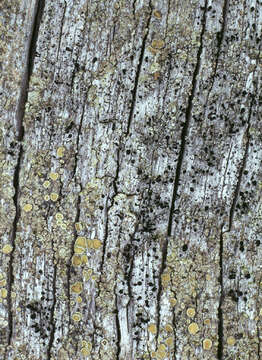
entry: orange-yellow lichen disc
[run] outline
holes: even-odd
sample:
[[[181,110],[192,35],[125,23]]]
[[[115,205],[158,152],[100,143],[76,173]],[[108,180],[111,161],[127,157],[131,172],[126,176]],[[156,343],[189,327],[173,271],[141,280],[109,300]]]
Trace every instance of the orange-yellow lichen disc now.
[[[152,333],[152,334],[156,334],[157,330],[157,328],[155,324],[149,324],[148,327],[148,331]]]
[[[13,248],[10,244],[7,244],[3,246],[2,251],[4,254],[10,254],[12,252]]]
[[[82,292],[83,288],[82,284],[81,282],[78,282],[74,283],[71,287],[72,292],[76,293],[78,294]]]
[[[194,323],[192,323],[188,326],[188,330],[190,334],[195,335],[199,330],[199,328],[198,324],[193,322]]]
[[[204,339],[203,342],[203,349],[206,350],[210,350],[212,347],[212,342],[211,340],[207,338],[208,339]]]
[[[75,266],[80,266],[82,264],[81,257],[78,255],[73,255],[72,260],[72,264]]]

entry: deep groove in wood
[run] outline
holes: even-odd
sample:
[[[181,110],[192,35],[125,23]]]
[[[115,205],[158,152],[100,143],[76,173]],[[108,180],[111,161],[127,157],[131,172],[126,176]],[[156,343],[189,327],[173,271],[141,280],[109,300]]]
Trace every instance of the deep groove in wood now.
[[[45,0],[36,0],[33,14],[32,19],[32,23],[27,43],[26,55],[25,56],[25,67],[21,82],[20,93],[17,107],[15,116],[17,131],[17,140],[22,141],[24,134],[24,127],[23,122],[26,102],[27,102],[30,78],[33,71],[34,60],[36,53],[36,45],[38,37],[40,23],[42,18],[43,13],[45,4]]]
[[[23,153],[23,147],[21,143],[19,146],[19,150],[17,164],[15,168],[13,180],[13,186],[15,190],[14,197],[13,195],[13,200],[15,208],[15,215],[12,227],[11,240],[12,252],[11,250],[10,256],[8,272],[7,300],[8,308],[8,326],[9,330],[8,339],[8,344],[10,346],[13,333],[13,324],[12,303],[12,299],[11,295],[14,278],[13,267],[14,253],[16,245],[16,239],[17,227],[20,217],[19,195],[20,187],[20,172]]]
[[[171,203],[168,222],[167,231],[167,236],[163,244],[162,251],[162,259],[159,274],[159,284],[157,296],[157,339],[159,335],[160,309],[160,301],[162,290],[161,277],[163,273],[166,266],[167,251],[168,245],[168,237],[170,237],[172,232],[172,225],[173,217],[175,202],[176,202],[178,189],[185,149],[186,143],[186,139],[191,118],[192,114],[192,105],[196,90],[197,80],[199,73],[201,60],[201,56],[203,48],[203,36],[205,31],[206,25],[207,0],[206,0],[202,19],[202,27],[200,39],[200,45],[197,54],[197,60],[192,79],[192,83],[191,94],[189,95],[188,102],[186,110],[185,118],[186,120],[181,133],[181,142],[179,154],[177,162],[176,172]]]
[[[223,311],[222,307],[224,294],[223,277],[223,253],[224,249],[223,238],[223,233],[224,235],[223,228],[224,224],[222,224],[220,232],[219,253],[219,262],[220,272],[219,276],[220,290],[220,296],[218,308],[218,345],[217,354],[218,360],[222,360],[223,358],[223,342],[224,338],[223,329]]]
[[[149,31],[149,28],[153,10],[151,3],[149,3],[150,9],[150,13],[147,21],[146,28],[146,32],[143,38],[140,55],[136,72],[134,87],[132,92],[132,96],[130,112],[129,112],[127,128],[125,135],[126,136],[130,135],[129,134],[131,122],[134,114],[135,104],[136,104],[137,92],[138,84],[142,66],[143,60],[144,59],[145,47]]]
[[[53,281],[52,289],[53,291],[53,303],[51,309],[50,323],[51,327],[50,337],[49,340],[47,352],[47,356],[48,360],[51,360],[51,351],[54,341],[54,337],[56,326],[56,322],[54,318],[54,315],[56,303],[56,284],[57,270],[57,266],[58,265],[54,264]],[[55,251],[53,247],[53,253],[54,254]],[[55,255],[54,255],[53,256],[55,261]]]
[[[205,6],[203,14],[203,21],[202,19],[203,24],[201,32],[200,40],[200,44],[197,55],[197,60],[193,75],[192,82],[191,94],[189,95],[188,102],[186,110],[185,118],[186,120],[182,129],[181,136],[181,142],[179,154],[177,162],[174,185],[169,216],[168,222],[167,233],[168,236],[171,236],[172,230],[172,223],[175,203],[177,198],[177,194],[178,190],[181,171],[184,155],[186,143],[186,139],[191,118],[192,112],[192,105],[196,90],[197,80],[199,74],[201,58],[203,47],[203,36],[205,31],[206,25],[207,0],[205,2]]]

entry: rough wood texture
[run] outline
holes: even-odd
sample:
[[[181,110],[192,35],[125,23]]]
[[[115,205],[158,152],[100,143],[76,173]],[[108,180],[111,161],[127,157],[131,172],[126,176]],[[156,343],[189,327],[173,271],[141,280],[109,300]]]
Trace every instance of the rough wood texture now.
[[[85,0],[4,0],[0,3],[1,133],[0,165],[1,170],[0,339],[0,359],[61,360],[216,359],[261,359],[262,294],[261,252],[262,220],[261,198],[262,180],[261,92],[262,56],[261,48],[262,6],[261,0],[121,0],[117,1]]]

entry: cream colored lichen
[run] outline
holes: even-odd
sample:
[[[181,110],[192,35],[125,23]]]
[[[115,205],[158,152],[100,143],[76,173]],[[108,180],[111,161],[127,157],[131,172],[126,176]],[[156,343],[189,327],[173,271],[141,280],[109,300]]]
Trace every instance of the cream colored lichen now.
[[[13,248],[10,244],[7,244],[3,246],[2,251],[4,254],[10,254],[12,252]]]

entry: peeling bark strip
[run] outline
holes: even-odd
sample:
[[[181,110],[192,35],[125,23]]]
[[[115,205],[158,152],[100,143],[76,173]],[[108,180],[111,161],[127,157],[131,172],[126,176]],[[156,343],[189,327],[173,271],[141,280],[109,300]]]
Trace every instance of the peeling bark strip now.
[[[29,34],[25,52],[25,66],[23,76],[21,82],[20,94],[17,107],[16,114],[17,137],[18,141],[22,141],[24,133],[23,118],[24,118],[25,106],[27,101],[29,85],[30,78],[33,71],[34,61],[36,54],[36,46],[39,30],[40,25],[43,13],[45,4],[45,0],[35,0],[35,4],[32,16],[32,21]]]
[[[254,0],[247,6],[247,0],[198,1],[144,0],[98,1],[7,0],[0,5],[1,58],[0,103],[1,118],[0,127],[0,237],[0,359],[61,360],[173,360],[224,359],[259,360],[261,356],[262,288],[261,282],[262,228],[261,184],[262,178],[261,95],[258,90],[262,87],[261,60],[262,7]],[[78,241],[84,245],[76,250]]]

